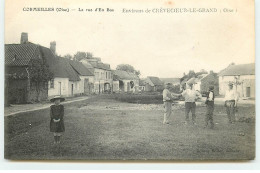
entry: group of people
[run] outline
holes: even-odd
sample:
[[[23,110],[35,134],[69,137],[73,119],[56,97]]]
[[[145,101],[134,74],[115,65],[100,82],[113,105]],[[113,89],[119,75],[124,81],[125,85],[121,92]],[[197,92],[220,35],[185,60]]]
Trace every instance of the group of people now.
[[[172,112],[172,101],[177,97],[183,96],[185,99],[185,124],[189,123],[189,112],[193,113],[192,114],[192,124],[196,125],[196,101],[201,98],[201,94],[193,89],[193,84],[187,84],[181,94],[175,93],[169,91],[171,84],[167,83],[163,92],[163,96],[164,108],[165,108],[163,124],[170,124],[169,119]],[[56,96],[49,101],[55,103],[50,106],[50,130],[54,135],[54,144],[60,144],[60,139],[62,135],[65,130],[64,121],[63,116],[64,118],[64,106],[59,103],[65,100],[62,96]],[[235,119],[235,108],[237,105],[238,98],[236,93],[233,89],[233,85],[231,82],[229,85],[229,90],[226,91],[225,100],[225,105],[228,117],[229,123],[234,123]],[[205,127],[207,127],[210,121],[210,128],[214,127],[213,119],[214,103],[215,94],[214,93],[214,87],[210,85],[206,100],[207,110],[205,116]]]
[[[193,85],[192,83],[188,83],[181,93],[174,93],[169,91],[171,84],[166,82],[164,91],[163,92],[164,111],[164,115],[163,124],[170,124],[169,119],[170,116],[172,112],[172,102],[176,97],[180,97],[183,96],[185,100],[185,119],[184,124],[188,124],[189,120],[189,112],[191,112],[192,116],[192,124],[196,126],[196,101],[202,98],[201,94],[198,91],[194,90]],[[234,123],[235,119],[235,109],[237,106],[238,99],[238,95],[233,88],[233,83],[228,83],[229,88],[226,92],[224,100],[224,105],[226,108],[227,115],[228,117],[229,123]],[[208,127],[208,126],[210,122],[210,128],[213,129],[214,127],[213,117],[214,107],[214,101],[215,97],[214,90],[214,86],[210,86],[208,90],[207,97],[205,102],[206,106],[205,120],[205,124],[204,128]]]

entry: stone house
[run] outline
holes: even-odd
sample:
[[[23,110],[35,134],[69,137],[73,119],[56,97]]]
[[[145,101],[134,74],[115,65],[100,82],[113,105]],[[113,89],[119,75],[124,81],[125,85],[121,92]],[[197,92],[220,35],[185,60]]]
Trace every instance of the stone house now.
[[[139,91],[139,77],[136,75],[132,73],[120,70],[113,70],[113,92],[117,93],[126,92],[130,92],[134,93]]]
[[[145,91],[151,92],[152,91],[159,91],[159,92],[163,91],[164,87],[164,83],[157,77],[152,76],[148,76],[145,80]]]
[[[109,64],[102,63],[100,58],[93,57],[93,58],[84,59],[79,62],[82,62],[84,66],[90,70],[94,75],[94,91],[96,94],[105,93],[110,93],[112,90],[113,81],[113,77],[110,66]]]
[[[94,74],[81,63],[81,62],[73,60],[65,60],[69,62],[71,66],[77,73],[80,79],[79,86],[79,90],[80,94],[86,94],[88,95],[93,93],[94,91]]]
[[[246,97],[255,98],[255,63],[252,63],[248,64],[242,64],[236,65],[232,64],[223,70],[219,72],[218,76],[219,80],[219,94],[221,95],[225,95],[225,92],[228,88],[228,83],[231,82],[234,84],[234,89],[239,93],[240,97]]]

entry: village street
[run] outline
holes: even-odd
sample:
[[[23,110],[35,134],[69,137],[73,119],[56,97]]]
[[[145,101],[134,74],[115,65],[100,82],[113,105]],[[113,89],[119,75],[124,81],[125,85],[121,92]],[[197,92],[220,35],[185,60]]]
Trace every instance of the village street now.
[[[82,159],[86,160],[95,159],[102,160],[111,159],[140,160],[159,159],[210,160],[225,159],[223,160],[242,159],[254,159],[255,137],[255,113],[254,104],[240,104],[237,113],[237,122],[231,125],[227,123],[227,117],[225,114],[225,110],[222,104],[216,104],[214,115],[215,129],[204,129],[204,117],[206,109],[203,104],[197,106],[197,125],[184,125],[184,108],[182,104],[177,104],[173,106],[173,114],[170,118],[172,124],[168,125],[162,125],[163,111],[163,106],[160,104],[135,104],[120,102],[107,95],[104,95],[65,104],[65,133],[59,146],[53,144],[53,135],[49,131],[49,109],[41,109],[8,116],[5,116],[5,158],[18,160],[21,159],[37,159],[41,160],[48,159]]]

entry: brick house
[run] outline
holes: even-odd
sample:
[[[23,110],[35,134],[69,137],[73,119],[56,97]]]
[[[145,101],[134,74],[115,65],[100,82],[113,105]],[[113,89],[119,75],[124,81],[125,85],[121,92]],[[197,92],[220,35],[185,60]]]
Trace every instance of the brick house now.
[[[44,59],[41,46],[28,42],[28,33],[22,33],[21,40],[20,44],[5,44],[5,98],[6,102],[11,103],[27,103],[36,101],[41,100],[46,100],[48,97],[48,86],[47,82],[40,84],[40,89],[39,93],[37,93],[35,84],[31,80],[29,69],[32,67],[32,61],[37,59],[43,61]]]
[[[219,91],[220,95],[225,95],[225,92],[228,88],[228,83],[230,82],[234,83],[234,88],[240,95],[240,97],[248,97],[255,98],[255,63],[252,63],[248,64],[244,64],[236,65],[232,64],[223,70],[219,72],[218,76],[219,80]]]

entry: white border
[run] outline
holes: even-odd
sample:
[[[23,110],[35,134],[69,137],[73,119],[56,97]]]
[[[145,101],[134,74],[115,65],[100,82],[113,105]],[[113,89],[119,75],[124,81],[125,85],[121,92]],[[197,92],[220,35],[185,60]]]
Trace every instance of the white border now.
[[[253,161],[245,163],[184,163],[186,164],[178,163],[125,163],[97,163],[75,162],[16,162],[4,160],[4,128],[3,124],[4,116],[4,66],[4,6],[4,0],[0,0],[0,44],[1,42],[0,49],[0,75],[1,73],[0,82],[1,93],[0,102],[1,109],[0,130],[0,172],[2,172],[1,169],[6,170],[64,170],[62,169],[71,170],[82,170],[86,169],[91,170],[119,170],[123,169],[136,170],[165,170],[169,169],[182,170],[232,170],[260,170],[259,151],[259,128],[259,119],[258,117],[260,108],[259,107],[258,98],[260,98],[259,91],[257,90],[259,87],[259,75],[260,63],[259,65],[260,43],[259,39],[260,31],[260,0],[255,0],[256,26],[256,67],[256,109],[258,115],[256,115],[256,147],[256,159]]]

